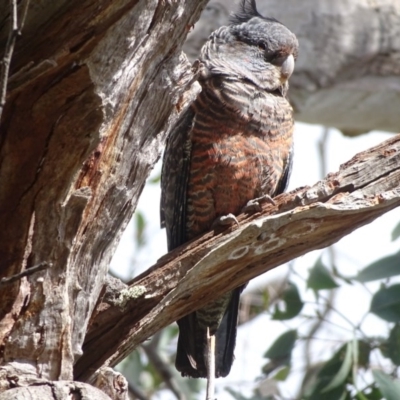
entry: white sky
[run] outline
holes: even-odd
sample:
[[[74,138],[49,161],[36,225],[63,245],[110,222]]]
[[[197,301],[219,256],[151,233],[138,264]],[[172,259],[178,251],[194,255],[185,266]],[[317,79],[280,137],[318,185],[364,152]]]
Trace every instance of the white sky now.
[[[218,393],[223,387],[232,385],[245,395],[250,395],[255,378],[260,375],[261,368],[266,362],[262,355],[269,346],[280,334],[289,329],[299,328],[293,323],[299,323],[297,319],[284,324],[278,321],[271,321],[265,313],[239,328],[235,354],[236,358],[229,377],[217,380],[217,392],[219,400],[233,399],[228,393]],[[137,207],[145,217],[147,223],[145,235],[147,244],[137,252],[134,243],[134,225],[130,223],[125,232],[110,267],[120,276],[126,278],[130,277],[134,267],[136,275],[156,262],[166,251],[165,232],[159,228],[159,208],[160,190],[158,185],[146,185]],[[399,241],[391,242],[391,232],[400,221],[400,209],[395,209],[366,226],[359,229],[335,244],[335,251],[338,266],[342,274],[350,276],[373,261],[391,253],[398,251]],[[321,179],[317,145],[322,135],[322,127],[297,122],[295,134],[295,159],[289,189],[312,184]],[[343,162],[348,161],[355,154],[390,138],[393,134],[374,132],[354,138],[347,138],[333,128],[330,133],[327,149],[328,172],[335,172]],[[368,310],[371,294],[361,287],[347,285],[341,289],[336,301],[337,308],[354,323],[360,320]],[[326,330],[316,335],[323,340],[316,341],[314,348],[316,359],[325,359],[338,346],[337,341],[351,338],[353,333],[338,329]],[[307,272],[322,251],[314,251],[296,260],[295,269],[301,276],[307,276]],[[367,317],[363,323],[363,330],[370,335],[383,333],[387,325],[372,315]],[[280,386],[282,394],[288,398],[294,398],[301,375],[294,375]],[[287,267],[282,266],[254,280],[251,284],[253,288],[284,275]],[[298,346],[295,351],[293,363],[296,370],[300,371],[303,362],[302,347]],[[339,315],[332,315],[332,321],[348,329],[352,328]],[[303,299],[312,302],[314,297],[311,291],[301,293]],[[304,308],[303,312],[311,315],[315,307],[311,303]],[[159,172],[161,167],[158,163],[150,177],[155,177]],[[373,283],[369,286],[373,292],[377,288],[379,283]],[[306,332],[308,326],[302,325],[300,332]],[[163,400],[175,398],[164,395]],[[300,277],[296,283],[302,282]]]

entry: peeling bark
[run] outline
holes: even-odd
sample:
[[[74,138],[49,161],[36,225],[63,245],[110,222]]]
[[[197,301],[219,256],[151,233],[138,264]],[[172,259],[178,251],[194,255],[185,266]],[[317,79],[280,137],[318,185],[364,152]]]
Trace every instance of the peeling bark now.
[[[206,0],[192,2],[183,0],[179,2],[124,0],[46,1],[31,2],[22,34],[17,40],[11,65],[7,97],[0,128],[0,278],[9,278],[26,271],[26,276],[11,283],[0,285],[0,364],[6,366],[16,360],[28,370],[33,365],[37,379],[70,381],[73,377],[73,365],[80,356],[89,318],[96,304],[106,276],[109,263],[122,231],[131,217],[148,174],[158,158],[170,128],[199,91],[189,63],[180,49],[190,26],[196,21]],[[10,11],[1,5],[0,48],[4,48],[9,30]],[[44,270],[28,270],[40,264],[52,265]]]

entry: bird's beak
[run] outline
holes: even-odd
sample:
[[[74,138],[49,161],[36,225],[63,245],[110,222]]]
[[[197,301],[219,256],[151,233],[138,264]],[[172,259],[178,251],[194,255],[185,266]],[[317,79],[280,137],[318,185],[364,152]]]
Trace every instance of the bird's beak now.
[[[283,82],[285,82],[289,79],[293,72],[295,63],[293,55],[289,55],[283,63],[282,62],[281,69],[281,81]]]

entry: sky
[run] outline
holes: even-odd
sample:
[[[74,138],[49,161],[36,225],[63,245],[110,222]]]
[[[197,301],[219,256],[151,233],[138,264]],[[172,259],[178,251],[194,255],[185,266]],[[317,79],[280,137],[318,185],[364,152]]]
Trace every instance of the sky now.
[[[239,327],[235,354],[236,358],[229,377],[217,380],[217,392],[219,400],[231,400],[232,396],[222,390],[226,386],[231,386],[245,394],[250,394],[256,377],[260,375],[261,368],[266,362],[262,355],[271,343],[286,330],[298,328],[300,332],[307,332],[307,326],[296,326],[298,319],[284,323],[270,320],[269,316],[264,313],[258,317]],[[160,192],[159,185],[151,184],[145,187],[137,208],[143,215],[146,221],[145,246],[138,250],[134,244],[135,228],[132,221],[127,227],[111,264],[111,269],[122,278],[128,278],[141,272],[155,263],[167,250],[165,232],[159,228],[159,210]],[[342,274],[349,276],[355,275],[362,268],[385,255],[397,252],[400,240],[391,242],[391,232],[400,221],[400,207],[386,214],[342,239],[334,245],[336,262]],[[353,323],[360,320],[368,310],[371,296],[370,290],[375,291],[380,283],[375,282],[370,284],[368,289],[348,285],[340,289],[340,296],[336,297],[336,307],[343,315],[331,315],[332,321],[341,327],[326,329],[319,333],[319,338],[313,344],[312,351],[316,361],[326,358],[338,347],[338,340],[348,340],[354,335],[346,318]],[[288,190],[305,185],[312,185],[322,178],[318,145],[323,135],[323,127],[297,122],[295,132],[295,153],[293,170]],[[340,165],[350,159],[357,153],[365,150],[393,136],[393,134],[381,132],[373,132],[352,138],[343,136],[338,130],[330,129],[326,144],[327,172],[336,172]],[[280,386],[281,394],[288,398],[293,398],[297,390],[301,377],[301,369],[304,359],[302,346],[297,346],[294,354],[293,363],[295,372]],[[321,253],[326,257],[326,250],[311,252],[295,260],[293,264],[298,276],[294,278],[301,287],[304,278]],[[283,265],[253,280],[249,286],[250,291],[283,278],[287,272],[287,266]],[[363,323],[362,328],[370,335],[383,333],[388,326],[370,313]],[[300,294],[308,302],[302,312],[313,314],[315,297],[310,290]],[[161,166],[159,162],[155,167],[149,179],[153,178],[159,174]],[[166,394],[161,399],[166,400],[175,398]],[[377,358],[377,363],[383,362]]]

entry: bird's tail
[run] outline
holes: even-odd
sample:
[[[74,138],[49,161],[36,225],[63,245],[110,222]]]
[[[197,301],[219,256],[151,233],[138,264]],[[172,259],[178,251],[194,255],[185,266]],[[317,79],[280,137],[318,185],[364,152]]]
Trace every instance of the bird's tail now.
[[[198,317],[195,312],[183,318],[178,321],[179,329],[179,334],[176,361],[176,368],[185,376],[196,378],[207,378],[207,369],[205,359],[207,351],[207,329],[203,324],[199,324]],[[215,377],[224,377],[229,374],[234,358],[234,350],[235,346],[239,303],[240,294],[244,287],[243,286],[234,290],[219,326],[215,333]]]

